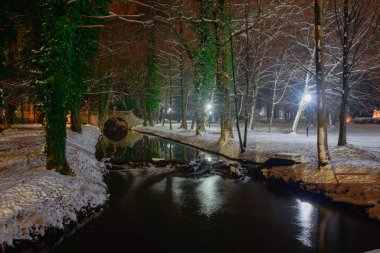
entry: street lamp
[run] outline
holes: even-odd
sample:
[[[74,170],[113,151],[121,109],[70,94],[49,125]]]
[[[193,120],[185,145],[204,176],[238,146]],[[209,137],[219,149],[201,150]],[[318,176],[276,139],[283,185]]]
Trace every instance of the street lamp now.
[[[306,93],[303,98],[303,100],[307,103],[308,103],[312,101],[312,97],[311,94],[307,93]]]

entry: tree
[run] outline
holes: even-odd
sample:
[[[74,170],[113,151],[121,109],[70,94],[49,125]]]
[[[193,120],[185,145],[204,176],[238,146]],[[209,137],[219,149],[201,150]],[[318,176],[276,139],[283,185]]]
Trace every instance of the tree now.
[[[144,88],[143,100],[144,116],[144,125],[147,125],[148,122],[150,126],[154,126],[153,119],[153,112],[157,110],[159,105],[158,100],[159,91],[158,88],[159,77],[157,63],[155,48],[156,47],[154,38],[152,36],[149,42],[149,47],[147,55],[146,70],[146,78]]]
[[[11,74],[12,70],[11,64],[10,66],[5,49],[8,47],[11,42],[16,40],[16,31],[13,23],[10,16],[10,12],[14,7],[17,1],[8,0],[0,1],[0,82],[8,78]],[[0,116],[2,123],[6,123],[6,117],[4,117],[5,98],[4,95],[4,84],[0,83],[0,97],[1,95],[0,102]]]
[[[41,57],[39,62],[42,73],[40,77],[46,121],[46,146],[47,160],[46,167],[57,171],[63,174],[73,175],[73,171],[68,166],[65,155],[66,143],[66,117],[68,110],[77,110],[79,105],[78,101],[84,94],[83,73],[84,63],[92,58],[94,50],[88,45],[95,45],[96,33],[89,32],[85,29],[97,28],[95,19],[83,20],[84,15],[92,16],[106,12],[107,8],[107,0],[101,0],[94,1],[88,0],[75,1],[68,2],[64,0],[49,0],[41,3],[42,17],[42,40]]]
[[[194,22],[190,21],[190,26],[195,33],[197,39],[194,47],[190,48],[190,46],[186,47],[188,54],[192,60],[193,64],[193,82],[195,90],[195,107],[194,116],[196,124],[196,135],[201,135],[205,130],[206,108],[207,104],[212,104],[212,94],[215,78],[215,37],[210,24],[207,20],[212,19],[212,15],[208,1],[200,0],[198,10],[199,22]]]
[[[221,131],[220,136],[218,143],[221,145],[225,144],[233,137],[232,130],[232,121],[231,116],[230,105],[229,78],[227,72],[227,66],[226,66],[228,54],[227,45],[225,42],[228,41],[227,39],[228,30],[226,30],[227,12],[227,4],[225,0],[214,0],[213,3],[214,27],[215,37],[216,63],[216,78],[217,100],[220,116]]]
[[[323,26],[323,0],[315,0],[315,6],[314,10],[315,18],[315,42],[316,48],[315,52],[316,76],[317,102],[317,115],[318,119],[317,128],[317,141],[318,161],[319,167],[326,166],[329,162],[328,144],[327,133],[327,122],[326,99],[326,86],[324,68],[324,49]]]
[[[272,132],[271,131],[274,115],[274,110],[276,105],[282,101],[287,90],[293,74],[294,70],[292,65],[286,60],[288,55],[285,49],[284,51],[280,53],[272,67],[273,69],[272,74],[268,83],[269,83],[272,97],[270,103],[270,110],[268,124],[268,132]]]
[[[180,63],[179,61],[180,73],[180,77],[181,97],[181,113],[182,119],[181,124],[181,128],[187,129],[187,119],[186,115],[187,109],[187,90],[185,86],[184,77],[184,50],[185,52],[184,45],[184,25],[182,20],[180,20],[179,23],[179,48],[179,57]],[[180,7],[182,11],[182,6],[180,6]],[[181,14],[182,16],[182,12],[181,10]]]
[[[339,133],[338,146],[343,146],[347,144],[347,128],[348,102],[350,95],[352,86],[355,82],[352,80],[358,78],[358,74],[354,74],[362,61],[368,60],[367,53],[372,47],[376,38],[376,33],[378,29],[379,15],[379,1],[353,0],[334,0],[334,7],[335,19],[337,28],[338,38],[340,44],[341,54],[339,61],[342,70],[341,74],[342,78],[342,93],[339,118]],[[363,69],[359,75],[367,71]],[[367,64],[367,70],[369,65]]]

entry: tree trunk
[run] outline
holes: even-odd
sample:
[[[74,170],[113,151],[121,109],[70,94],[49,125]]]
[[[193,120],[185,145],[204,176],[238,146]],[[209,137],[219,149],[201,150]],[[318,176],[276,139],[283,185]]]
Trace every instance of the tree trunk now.
[[[244,140],[243,145],[245,149],[247,146],[248,123],[249,112],[248,111],[248,102],[249,84],[250,86],[249,79],[249,73],[250,59],[249,55],[250,51],[249,45],[249,41],[248,20],[248,12],[247,5],[245,2],[245,8],[244,6],[245,11],[245,15],[246,43],[246,61],[245,78],[245,82],[246,82],[245,86],[244,107],[244,118],[245,122],[244,127]]]
[[[153,127],[154,126],[154,122],[152,113],[152,109],[151,106],[149,106],[147,116],[148,116],[149,126]]]
[[[80,112],[81,111],[77,108],[70,110],[70,128],[73,132],[82,133],[82,121]]]
[[[230,52],[231,56],[232,72],[233,81],[234,97],[235,117],[236,122],[236,126],[238,134],[240,148],[240,152],[243,153],[245,152],[245,147],[243,144],[243,143],[240,130],[239,117],[238,109],[237,92],[235,70],[235,66],[234,61],[235,57],[233,45],[232,29],[230,25]],[[246,117],[246,120],[245,131],[247,131],[247,123],[248,121]],[[231,8],[230,11],[230,19],[232,18],[231,15]]]
[[[90,124],[91,120],[91,108],[90,97],[88,97],[87,102],[87,124]]]
[[[33,118],[34,124],[37,124],[36,107],[36,105],[33,105]]]
[[[268,126],[268,132],[271,132],[271,129],[273,121],[274,114],[275,102],[276,91],[274,89],[273,93],[271,107],[270,116]]]
[[[162,126],[166,125],[165,124],[166,117],[167,113],[167,106],[168,92],[170,91],[166,90],[164,105],[164,109],[162,117]]]
[[[221,120],[221,130],[220,137],[218,143],[219,145],[223,145],[227,143],[231,138],[232,129],[230,107],[229,85],[229,81],[227,73],[226,63],[227,55],[227,50],[224,44],[225,39],[224,32],[224,27],[221,20],[224,20],[224,11],[227,3],[223,0],[218,0],[214,5],[214,19],[219,21],[214,23],[215,35],[216,59],[216,82],[218,93],[218,101]]]
[[[56,99],[52,100],[49,106],[49,109],[46,113],[46,151],[47,155],[46,164],[46,168],[50,170],[54,170],[62,174],[69,175],[74,175],[74,172],[70,168],[67,163],[65,154],[66,152],[66,126],[67,120],[66,111],[59,97],[60,95],[58,91],[53,91],[57,94],[52,94]]]
[[[323,8],[323,0],[315,0],[315,27],[316,57],[315,55],[316,63],[316,77],[317,99],[317,105],[318,103],[317,112],[318,119],[317,128],[317,139],[318,159],[318,163],[320,168],[327,165],[329,162],[328,146],[327,137],[327,130],[326,97],[325,88],[326,90],[326,85],[324,73],[324,54],[323,41],[324,43],[323,34],[323,24],[322,26],[323,16],[322,12]]]
[[[346,140],[347,130],[347,124],[348,108],[348,104],[349,90],[347,82],[347,80],[345,81],[343,77],[343,89],[344,89],[341,100],[341,105],[339,117],[339,131],[338,146],[343,146],[347,144],[347,138]]]
[[[25,107],[24,104],[24,99],[22,98],[21,97],[20,104],[21,119],[21,123],[24,124],[25,124],[25,120],[24,113],[25,108],[23,107]]]
[[[172,130],[172,92],[173,92],[172,88],[172,84],[171,67],[171,58],[169,55],[169,65],[168,63],[169,71],[169,85],[170,89],[169,100],[169,116],[170,130]]]
[[[343,67],[342,76],[343,88],[343,92],[341,100],[341,104],[339,122],[339,131],[338,146],[343,146],[347,144],[347,137],[346,139],[347,131],[347,126],[348,104],[348,100],[350,91],[349,82],[349,68],[348,64],[349,44],[348,35],[349,37],[349,27],[348,18],[349,14],[348,5],[348,0],[344,0],[344,13],[343,36],[343,48],[342,63]]]
[[[181,97],[181,112],[182,120],[180,128],[188,129],[187,128],[186,109],[187,92],[186,91],[185,83],[183,79],[183,67],[184,61],[183,56],[184,52],[183,43],[184,45],[183,30],[183,23],[184,22],[180,21],[180,41],[179,45],[180,61],[179,66],[180,64],[180,77]]]
[[[196,135],[201,135],[204,133],[205,129],[205,112],[204,110],[202,101],[204,96],[203,96],[200,89],[202,87],[197,87],[196,92],[197,96],[197,100],[195,116],[196,120]],[[203,78],[202,79],[203,81]]]

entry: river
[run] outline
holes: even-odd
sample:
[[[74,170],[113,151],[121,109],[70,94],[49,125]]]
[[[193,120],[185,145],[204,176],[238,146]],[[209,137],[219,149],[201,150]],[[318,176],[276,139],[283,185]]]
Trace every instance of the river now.
[[[220,157],[193,149],[174,142],[154,137],[136,135],[118,143],[105,141],[98,148],[98,157],[112,157],[111,162],[120,165],[119,170],[112,171],[105,179],[109,188],[110,200],[102,215],[74,233],[53,249],[53,252],[193,252],[362,252],[380,248],[380,224],[317,200],[303,199],[290,190],[285,190],[273,183],[268,183],[248,177],[235,178],[213,171],[201,173],[180,172],[168,166],[158,167],[151,166],[146,162],[163,159],[181,162],[202,159],[211,164],[219,161]],[[122,166],[134,161],[133,166]]]

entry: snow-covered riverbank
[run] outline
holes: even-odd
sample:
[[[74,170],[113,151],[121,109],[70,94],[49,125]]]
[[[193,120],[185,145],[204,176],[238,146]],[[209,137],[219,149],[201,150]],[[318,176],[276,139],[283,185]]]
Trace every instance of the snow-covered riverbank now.
[[[67,158],[71,167],[76,173],[75,177],[61,175],[55,172],[46,170],[44,166],[45,158],[42,149],[44,138],[43,130],[37,127],[26,129],[10,129],[5,132],[5,136],[0,137],[0,244],[12,245],[15,240],[30,240],[43,235],[48,227],[63,228],[64,224],[77,220],[77,214],[84,210],[102,205],[107,199],[107,187],[103,180],[103,176],[106,167],[95,159],[95,148],[100,132],[98,128],[91,126],[84,126],[82,135],[68,131],[67,144]]]
[[[336,147],[337,139],[337,129],[330,129],[329,141],[332,164],[331,168],[318,171],[317,160],[315,129],[311,129],[309,137],[304,134],[288,134],[285,126],[274,128],[272,133],[268,133],[265,126],[249,132],[247,151],[243,154],[239,154],[239,146],[236,129],[234,132],[235,138],[223,146],[218,146],[217,141],[219,137],[219,125],[207,129],[205,135],[195,137],[194,130],[179,129],[179,124],[174,124],[173,130],[169,130],[169,126],[156,125],[155,127],[146,127],[138,126],[134,128],[136,131],[174,140],[195,147],[221,154],[229,158],[253,161],[261,164],[277,153],[299,153],[302,157],[302,164],[285,167],[275,167],[262,170],[262,174],[269,179],[279,180],[296,185],[304,190],[324,195],[334,201],[360,206],[365,208],[370,217],[380,220],[380,125],[361,125],[349,124],[348,140],[351,145],[344,147]]]

